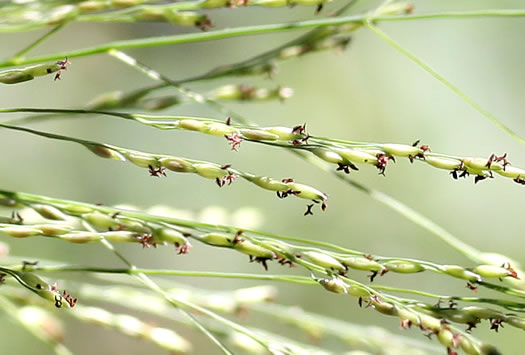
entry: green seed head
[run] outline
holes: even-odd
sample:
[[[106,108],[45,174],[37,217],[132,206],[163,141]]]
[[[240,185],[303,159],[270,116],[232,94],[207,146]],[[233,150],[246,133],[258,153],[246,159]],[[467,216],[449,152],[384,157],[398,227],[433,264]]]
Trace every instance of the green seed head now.
[[[349,149],[334,149],[339,155],[348,160],[352,162],[359,163],[370,164],[375,165],[378,161],[376,156],[364,151],[356,149],[352,149],[348,148]]]
[[[228,170],[224,169],[221,169],[221,167],[217,165],[213,165],[208,163],[197,163],[192,166],[196,169],[197,174],[205,178],[212,179],[221,178],[228,174]]]
[[[39,214],[46,219],[63,221],[67,219],[67,216],[58,209],[52,206],[39,204],[38,204],[31,205],[32,210],[33,209]]]
[[[390,261],[385,263],[384,266],[390,270],[391,271],[399,273],[416,273],[424,271],[425,269],[423,266],[417,263],[408,261],[400,260],[393,260],[395,261]]]
[[[138,242],[137,233],[128,231],[110,231],[108,232],[102,233],[105,239],[116,242]]]
[[[93,153],[100,157],[108,159],[121,160],[125,160],[122,156],[121,154],[114,150],[100,145],[91,145],[85,144],[84,146],[88,149]]]
[[[348,257],[341,260],[342,263],[346,266],[357,270],[372,271],[380,271],[384,269],[382,265],[375,261],[362,257]]]
[[[82,218],[92,225],[98,228],[106,230],[111,228],[118,228],[120,224],[116,219],[110,216],[97,211],[96,211],[82,215]]]
[[[327,162],[336,164],[339,163],[344,163],[345,161],[341,155],[333,151],[323,148],[314,148],[313,150],[312,148],[312,153],[316,155],[318,157]]]
[[[438,332],[437,337],[439,342],[443,345],[447,347],[453,347],[455,342],[454,339],[454,335],[449,329],[443,328]]]
[[[283,140],[290,141],[303,137],[304,136],[299,133],[295,133],[292,128],[288,127],[277,126],[275,127],[270,127],[264,128],[265,131],[278,136],[279,140]]]
[[[180,232],[170,228],[160,228],[154,231],[154,238],[156,242],[160,242],[161,243],[165,242],[167,243],[179,245],[183,245],[187,243],[187,239]]]
[[[41,64],[24,68],[23,71],[28,74],[34,77],[47,75],[56,72],[60,69],[59,65],[56,63],[48,63],[46,64]]]
[[[474,282],[482,281],[479,275],[460,266],[454,265],[443,265],[442,270],[449,275],[453,276],[454,277]]]
[[[264,258],[269,259],[274,259],[275,257],[274,252],[252,242],[247,240],[243,240],[234,244],[234,249],[242,253],[256,257]]]
[[[9,70],[11,71],[6,71],[0,72],[0,82],[6,84],[15,84],[20,83],[34,79],[34,76],[22,70]]]
[[[263,176],[258,176],[253,178],[249,178],[249,180],[258,186],[268,190],[284,192],[289,190],[289,189],[288,185],[272,178]]]
[[[357,285],[350,285],[347,289],[347,293],[357,298],[367,298],[371,296],[370,292],[361,286]]]
[[[157,159],[149,155],[147,155],[135,152],[127,152],[123,154],[128,160],[137,166],[144,168],[148,168],[149,166],[156,167],[158,166],[158,162]]]
[[[327,200],[328,196],[320,191],[314,188],[307,185],[291,182],[287,184],[289,188],[295,193],[294,195],[301,198],[310,200],[323,201]]]
[[[183,173],[194,173],[196,170],[193,165],[189,162],[183,159],[179,158],[161,158],[160,161],[161,165],[166,168],[172,171]]]
[[[346,271],[346,267],[342,264],[336,259],[329,255],[323,253],[312,251],[307,251],[302,253],[315,264],[328,269],[340,271]]]
[[[509,276],[512,276],[512,274],[508,269],[501,267],[493,265],[479,265],[472,269],[472,271],[478,274],[483,277],[490,278],[501,278]]]
[[[425,162],[437,168],[448,170],[452,170],[457,169],[461,166],[461,161],[454,159],[432,156],[425,156]]]
[[[91,232],[75,232],[77,233],[72,233],[64,234],[60,236],[60,239],[73,243],[77,243],[80,244],[98,241],[102,239],[102,235],[97,233]]]
[[[318,282],[327,290],[336,293],[344,293],[344,294],[348,293],[348,287],[342,279],[335,277],[331,279],[319,279]]]
[[[521,178],[525,179],[525,170],[515,167],[508,165],[504,169],[496,170],[497,173],[503,176],[515,179],[516,178]]]
[[[210,245],[222,247],[233,247],[234,243],[233,242],[234,236],[226,234],[220,233],[207,233],[196,238],[200,241]]]
[[[398,156],[402,157],[415,156],[424,152],[420,149],[416,147],[408,145],[400,144],[385,144],[381,146],[382,150],[389,154]]]
[[[36,228],[33,228],[25,226],[6,226],[4,227],[0,227],[0,232],[1,232],[15,238],[24,238],[34,236],[43,235],[44,233],[40,230]]]
[[[212,135],[222,137],[233,134],[237,133],[240,131],[236,128],[222,123],[212,122],[206,125],[203,132]]]
[[[70,232],[72,228],[68,226],[64,225],[54,224],[44,224],[42,225],[34,225],[31,227],[41,230],[45,235],[52,236],[56,236],[64,234]]]
[[[266,141],[264,140],[270,141],[274,141],[279,139],[279,136],[275,134],[263,130],[255,129],[241,129],[240,132],[243,138],[255,140],[260,141],[258,140]]]
[[[184,120],[180,120],[177,122],[177,126],[181,128],[181,129],[197,131],[201,131],[204,132],[206,127],[206,123],[202,121],[195,120],[189,119],[182,119]]]

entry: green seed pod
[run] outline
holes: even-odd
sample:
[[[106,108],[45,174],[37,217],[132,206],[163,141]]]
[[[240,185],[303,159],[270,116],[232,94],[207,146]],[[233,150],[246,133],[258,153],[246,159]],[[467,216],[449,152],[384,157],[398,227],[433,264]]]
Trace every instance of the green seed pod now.
[[[389,154],[398,156],[402,157],[415,156],[419,154],[423,153],[423,151],[417,147],[411,146],[412,145],[396,144],[383,144],[381,147],[382,150]]]
[[[342,264],[336,259],[329,255],[323,253],[312,251],[307,251],[302,253],[315,264],[325,268],[340,271],[346,271],[346,267]]]
[[[0,82],[6,84],[14,84],[21,83],[27,81],[33,80],[34,76],[28,73],[23,70],[17,70],[19,69],[15,70],[12,70],[0,72]]]
[[[270,127],[264,128],[264,131],[277,135],[279,138],[279,140],[283,140],[290,141],[303,137],[304,136],[299,133],[295,133],[292,128],[288,127],[276,126],[274,127]]]
[[[340,260],[346,266],[357,270],[372,271],[380,271],[384,269],[382,265],[375,261],[362,257],[348,257]]]
[[[233,247],[234,243],[233,242],[234,237],[231,235],[220,233],[212,233],[214,232],[210,233],[204,234],[196,238],[200,241],[210,245],[222,247]]]
[[[61,208],[66,214],[77,215],[81,215],[85,213],[88,213],[93,212],[93,209],[87,206],[73,204],[71,205],[66,205]]]
[[[97,211],[96,211],[82,215],[82,218],[89,223],[98,228],[106,230],[112,228],[118,228],[120,224],[116,219],[110,216]]]
[[[452,170],[457,169],[461,166],[461,161],[454,159],[428,155],[426,156],[425,157],[425,162],[437,168],[448,170]]]
[[[420,318],[417,314],[412,311],[411,310],[402,308],[398,310],[398,315],[401,320],[401,321],[405,320],[410,322],[412,325],[419,326],[420,324]]]
[[[468,157],[463,159],[463,162],[466,167],[469,168],[476,170],[484,170],[488,169],[488,160],[489,159]],[[498,166],[499,165],[494,165],[494,167]],[[493,169],[496,170],[498,169]]]
[[[419,315],[420,321],[420,323],[422,327],[436,331],[439,331],[441,328],[441,320],[437,318],[425,314],[421,314]]]
[[[120,153],[112,149],[105,147],[101,145],[94,145],[84,144],[85,147],[98,156],[103,158],[117,160],[124,161],[125,159]]]
[[[247,240],[244,240],[241,242],[234,243],[234,249],[242,253],[256,257],[271,259],[275,258],[275,254],[274,252],[252,242]]]
[[[45,235],[54,236],[61,235],[69,232],[73,229],[69,226],[56,224],[44,224],[42,225],[34,225],[31,227],[41,230]]]
[[[525,170],[515,167],[508,165],[504,168],[506,169],[497,170],[495,171],[499,174],[503,176],[513,178],[513,179],[517,178],[521,178],[525,179]]]
[[[327,149],[323,148],[315,148],[310,151],[318,157],[327,162],[336,164],[341,163],[341,164],[345,162],[345,160],[342,156],[337,153]]]
[[[97,233],[91,232],[78,232],[74,233],[64,234],[60,236],[60,239],[70,242],[75,243],[81,244],[85,243],[98,241],[102,239],[102,235]]]
[[[289,186],[286,184],[272,178],[263,176],[257,176],[252,178],[248,177],[250,181],[258,186],[268,190],[275,191],[284,192],[289,190]]]
[[[206,126],[206,122],[190,119],[182,119],[177,122],[177,126],[183,129],[187,130],[200,131],[204,131]]]
[[[42,279],[33,273],[28,272],[24,272],[14,271],[18,276],[25,284],[29,286],[31,290],[39,296],[45,299],[54,303],[57,308],[65,307],[66,308],[71,308],[70,304],[64,300],[62,296],[58,290],[53,290],[52,286]]]
[[[178,172],[181,173],[194,173],[196,170],[193,165],[189,162],[183,159],[177,158],[171,157],[173,158],[164,158],[160,159],[160,162],[162,166],[172,171]]]
[[[135,152],[125,152],[124,155],[128,160],[137,166],[144,168],[148,168],[150,166],[154,167],[158,167],[158,163],[157,159],[149,155],[147,155]]]
[[[236,128],[222,123],[212,122],[206,125],[204,130],[202,131],[205,133],[216,136],[224,137],[225,135],[229,135],[234,134],[239,132],[240,131]]]
[[[449,329],[443,328],[438,332],[437,337],[439,342],[443,345],[447,347],[453,347],[455,342],[454,337],[454,335]]]
[[[421,272],[425,270],[424,266],[421,265],[417,263],[408,261],[400,260],[395,260],[384,263],[384,266],[391,271],[398,273],[416,273]]]
[[[348,286],[342,279],[335,277],[331,279],[319,279],[318,282],[327,290],[336,293],[344,293],[344,294],[348,293]]]
[[[461,348],[466,354],[471,355],[479,355],[481,354],[481,350],[479,346],[478,346],[472,342],[467,338],[465,336],[461,336],[459,339],[459,344]]]
[[[140,241],[137,238],[137,233],[128,231],[110,231],[108,232],[102,233],[105,239],[116,242],[136,242]]]
[[[48,205],[36,204],[34,204],[30,206],[33,209],[39,214],[46,219],[63,221],[67,219],[67,216],[58,209],[52,206]]]
[[[469,306],[465,307],[461,307],[460,311],[473,316],[473,317],[483,319],[499,319],[503,317],[504,315],[500,312],[493,310],[476,306]]]
[[[41,235],[45,234],[40,230],[38,229],[25,226],[9,226],[7,227],[2,227],[0,228],[0,232],[1,232],[15,238],[23,238]]]
[[[54,73],[60,70],[60,66],[56,63],[44,63],[46,64],[41,64],[24,68],[23,71],[28,74],[34,77],[48,75],[52,73]]]
[[[287,184],[290,189],[295,192],[295,196],[305,199],[318,201],[320,200],[324,201],[327,200],[328,196],[320,191],[314,188],[307,185],[292,182]]]
[[[156,230],[155,229],[154,236],[155,241],[160,242],[164,242],[179,245],[183,245],[187,243],[187,239],[183,236],[183,234],[176,230],[169,228],[160,228]]]
[[[460,266],[454,265],[443,265],[441,269],[447,274],[454,277],[466,280],[473,282],[476,282],[481,281],[481,277],[479,275]]]
[[[274,141],[279,139],[279,136],[275,134],[263,130],[255,129],[241,129],[240,132],[243,137],[243,138],[255,140],[260,140],[264,141],[266,140],[270,141]]]
[[[196,169],[196,173],[205,178],[212,179],[221,178],[228,174],[228,170],[226,169],[221,169],[221,167],[217,165],[213,165],[208,163],[197,163],[192,166]]]
[[[361,286],[352,284],[354,285],[350,285],[347,289],[347,293],[355,297],[360,298],[367,298],[371,295],[370,292]]]
[[[372,301],[373,306],[375,310],[383,314],[391,316],[396,316],[398,315],[398,311],[396,307],[392,304],[388,302],[376,301]]]
[[[364,151],[356,149],[351,149],[334,149],[335,153],[336,152],[344,158],[355,163],[376,164],[378,160],[376,156]]]
[[[497,266],[493,265],[480,265],[473,268],[472,271],[478,274],[483,277],[492,278],[501,278],[505,277],[510,276],[512,275],[511,271],[502,267]]]

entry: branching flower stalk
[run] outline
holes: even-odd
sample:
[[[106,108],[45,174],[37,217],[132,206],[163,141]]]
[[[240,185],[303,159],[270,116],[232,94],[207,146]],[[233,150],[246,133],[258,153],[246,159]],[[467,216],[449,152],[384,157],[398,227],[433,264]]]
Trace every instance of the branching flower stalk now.
[[[298,149],[312,153],[323,160],[337,166],[336,170],[348,173],[359,170],[357,164],[371,165],[376,167],[381,175],[385,175],[386,168],[390,161],[396,162],[396,158],[407,158],[410,162],[419,161],[439,169],[447,170],[454,179],[463,178],[473,174],[475,183],[494,177],[494,173],[511,179],[521,185],[525,185],[525,170],[511,165],[506,154],[498,155],[494,153],[487,158],[473,157],[462,157],[432,152],[428,145],[422,144],[418,140],[411,144],[379,143],[358,142],[315,136],[306,132],[306,124],[290,127],[260,127],[252,125],[233,124],[230,120],[223,121],[205,118],[138,114],[84,110],[38,109],[1,109],[0,113],[25,112],[34,112],[92,114],[100,114],[134,120],[140,123],[160,129],[179,129],[224,137],[236,152],[243,141],[255,142],[278,147],[292,149]]]
[[[53,139],[74,142],[82,145],[98,156],[105,158],[122,161],[128,161],[139,167],[147,169],[150,175],[156,177],[166,176],[166,169],[172,171],[180,173],[193,173],[205,178],[214,180],[219,187],[230,185],[239,177],[269,191],[275,191],[280,198],[284,198],[288,196],[294,196],[321,204],[323,212],[327,207],[326,203],[328,196],[315,188],[295,182],[293,178],[285,178],[280,181],[266,176],[258,176],[232,168],[230,164],[224,165],[166,155],[152,154],[132,150],[111,145],[98,143],[66,136],[48,133],[26,128],[0,124],[4,128],[22,131]],[[312,214],[310,204],[305,215]],[[225,133],[219,130],[216,134]]]
[[[174,244],[181,248],[180,252],[187,253],[190,249],[187,237],[212,246],[230,248],[251,256],[255,260],[267,268],[266,262],[276,260],[283,265],[291,265],[298,262],[308,260],[309,265],[324,268],[332,274],[344,274],[351,269],[371,272],[371,280],[390,271],[402,274],[408,274],[429,271],[438,273],[467,281],[472,284],[488,285],[483,278],[518,278],[517,273],[509,264],[501,267],[489,265],[479,265],[470,269],[455,265],[444,265],[415,259],[373,256],[367,253],[340,247],[327,243],[311,241],[249,230],[243,231],[234,227],[222,226],[165,217],[153,216],[138,212],[63,200],[51,199],[41,196],[4,191],[0,191],[4,198],[2,205],[13,208],[28,206],[50,222],[28,224],[19,212],[15,218],[3,218],[4,224],[0,224],[3,233],[13,237],[49,236],[72,242],[81,243],[100,240],[102,236],[113,241],[141,243],[144,247],[166,244]],[[515,289],[497,285],[497,291],[525,299],[525,292]],[[100,230],[87,232],[73,229],[82,224],[73,221],[63,222],[74,217]],[[302,246],[284,241],[289,240],[324,248]],[[58,225],[51,221],[60,221]],[[493,290],[495,286],[487,286]]]
[[[242,253],[250,255],[255,260],[264,264],[267,260],[275,259],[280,260],[286,259],[304,267],[311,272],[322,273],[331,278],[313,278],[329,291],[348,294],[358,298],[360,304],[365,303],[383,313],[399,316],[406,321],[432,333],[440,334],[444,332],[449,332],[452,328],[455,334],[460,334],[465,343],[464,347],[473,347],[478,350],[469,353],[481,353],[479,346],[460,330],[447,326],[443,329],[440,322],[433,324],[423,310],[413,306],[409,307],[395,297],[378,292],[370,287],[344,276],[346,270],[343,264],[333,257],[319,252],[307,251],[302,253],[305,257],[300,257],[288,246],[271,240],[262,242],[258,241],[253,238],[241,237],[239,233],[233,237],[215,232],[210,232],[194,237],[199,240],[215,246],[230,247]],[[66,207],[72,202],[54,200],[53,207],[57,207],[63,212],[78,214],[88,212],[88,205],[74,203],[78,208],[72,209]],[[403,271],[414,269],[415,263],[394,263],[399,267],[403,266]],[[113,209],[101,206],[92,206],[96,211],[108,213],[115,213]],[[475,271],[483,272],[485,277],[495,276],[493,269],[487,270],[480,268]],[[22,198],[17,199],[27,204],[34,198],[24,194]],[[457,342],[450,341],[444,344],[451,349],[460,345]],[[49,204],[50,200],[37,197],[36,200]],[[15,195],[4,192],[3,193],[9,199],[20,194]],[[136,216],[136,212],[120,211],[124,215],[130,213]],[[166,224],[171,219],[165,219]],[[201,229],[206,225],[200,224]]]

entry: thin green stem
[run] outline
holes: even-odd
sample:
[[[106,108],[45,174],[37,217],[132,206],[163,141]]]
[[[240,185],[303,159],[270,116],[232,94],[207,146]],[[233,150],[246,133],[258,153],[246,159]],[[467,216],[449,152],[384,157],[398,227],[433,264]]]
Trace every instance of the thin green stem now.
[[[123,274],[130,275],[141,274],[159,276],[173,276],[196,277],[255,280],[273,281],[284,282],[307,285],[319,285],[316,281],[308,277],[288,275],[264,275],[244,273],[229,273],[219,272],[191,271],[160,269],[126,268],[108,268],[68,265],[62,265],[44,266],[36,265],[31,267],[31,270],[49,272],[87,272],[111,274]]]
[[[73,58],[86,56],[103,53],[113,49],[121,49],[144,48],[158,46],[214,40],[243,36],[261,34],[268,34],[289,31],[341,25],[351,23],[365,24],[369,18],[369,14],[363,14],[332,18],[331,17],[313,20],[302,21],[291,23],[272,24],[249,26],[225,29],[200,33],[166,36],[112,42],[96,46],[53,54],[26,58],[15,63],[9,60],[0,63],[0,67],[29,64],[62,59],[65,57]],[[471,17],[521,17],[525,16],[525,11],[521,10],[509,11],[492,10],[485,12],[472,12],[436,14],[430,14],[415,16],[380,16],[374,17],[374,22],[389,21],[401,21],[409,19],[427,19],[439,17],[453,17],[458,18],[462,17],[466,18]]]
[[[67,23],[63,23],[58,25],[33,42],[32,43],[15,54],[9,59],[5,60],[13,63],[16,65],[20,59],[23,59],[23,56],[30,51],[55,34],[63,28],[66,24]]]
[[[370,21],[375,21],[375,19],[371,19],[367,23],[367,27],[379,37],[391,46],[407,57],[440,82],[453,92],[477,111],[510,136],[525,146],[525,139],[522,138],[510,128],[501,122],[494,116],[484,109],[460,89],[447,80],[419,58],[411,52],[403,47],[385,33],[371,23]]]

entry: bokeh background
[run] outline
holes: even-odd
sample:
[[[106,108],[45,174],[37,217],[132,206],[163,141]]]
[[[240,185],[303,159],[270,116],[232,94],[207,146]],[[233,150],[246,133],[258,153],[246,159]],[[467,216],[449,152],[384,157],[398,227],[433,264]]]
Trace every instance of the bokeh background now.
[[[426,231],[329,174],[319,170],[286,151],[261,145],[244,143],[238,153],[233,153],[223,139],[180,131],[160,131],[131,122],[103,117],[75,117],[32,125],[38,129],[142,150],[231,164],[249,172],[276,177],[292,177],[325,191],[330,197],[328,211],[304,218],[304,202],[297,199],[278,200],[274,195],[241,181],[221,190],[215,184],[192,175],[169,174],[168,178],[155,179],[132,165],[99,159],[77,145],[4,130],[0,131],[1,188],[103,204],[129,204],[145,209],[155,205],[166,205],[198,216],[211,215],[227,224],[235,224],[235,213],[248,207],[259,219],[259,229],[280,234],[327,241],[374,254],[411,257],[470,266],[471,262]],[[283,62],[273,79],[249,77],[194,84],[189,87],[202,93],[223,84],[242,83],[270,87],[280,85],[292,87],[296,94],[284,103],[277,102],[227,105],[261,125],[294,125],[306,122],[313,134],[351,140],[408,143],[421,139],[435,151],[454,155],[487,157],[492,153],[508,153],[514,165],[525,166],[524,148],[461,99],[366,28],[355,32],[351,46],[343,53],[327,51]],[[413,52],[516,132],[525,137],[524,105],[525,77],[523,34],[525,30],[524,18],[473,18],[381,23],[380,28]],[[376,169],[364,167],[351,175],[356,181],[386,193],[426,215],[464,241],[483,250],[502,253],[522,262],[525,249],[522,214],[525,189],[506,178],[497,178],[474,185],[472,179],[454,181],[447,173],[422,164],[401,161],[388,167],[386,178],[378,175]],[[107,55],[75,59],[59,83],[46,76],[20,85],[0,86],[0,107],[28,107],[80,108],[100,93],[115,90],[132,90],[155,82]],[[172,78],[183,78],[248,57],[301,35],[294,32],[128,51],[131,55]],[[245,257],[197,244],[189,255],[179,257],[171,248],[143,249],[133,245],[118,245],[119,250],[141,267],[196,270],[261,272],[260,265],[249,264]],[[279,284],[279,302],[359,324],[379,325],[401,334],[398,321],[358,307],[354,300],[316,288]],[[35,55],[94,45],[114,40],[198,31],[164,24],[72,24],[34,51]],[[13,240],[2,237],[11,246],[11,253],[34,261],[41,258],[101,266],[120,265],[102,245],[74,245],[46,239]],[[163,354],[162,350],[141,341],[67,319],[67,344],[77,354]],[[313,18],[313,7],[273,9],[255,8],[209,11],[216,29],[262,23],[270,23]],[[390,274],[380,279],[380,283],[444,294],[470,295],[463,282],[424,273],[401,277]],[[3,316],[0,325],[1,354],[47,354],[51,351]],[[446,1],[413,1],[416,13],[444,11],[523,7],[523,1]],[[498,346],[504,354],[520,354],[525,337],[522,332],[509,326],[496,334],[484,322],[473,334]],[[0,35],[1,57],[8,57],[43,33],[43,31]],[[261,284],[247,281],[184,278],[176,280],[204,288],[225,289]],[[225,118],[205,106],[189,104],[168,109],[165,113]],[[218,352],[200,334],[156,319],[196,341],[196,353],[211,354]],[[256,325],[304,337],[265,318],[255,320]],[[379,4],[375,1],[362,1],[351,10],[358,13]],[[343,351],[343,344],[333,341],[319,344]],[[343,3],[335,0],[323,10],[326,14]],[[286,271],[272,262],[270,273]],[[349,272],[358,280],[365,280],[365,273]],[[420,339],[419,330],[402,332]],[[3,114],[0,121],[18,116]]]

